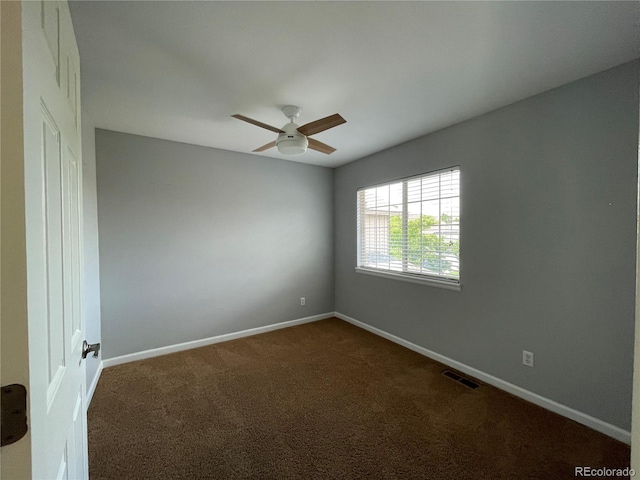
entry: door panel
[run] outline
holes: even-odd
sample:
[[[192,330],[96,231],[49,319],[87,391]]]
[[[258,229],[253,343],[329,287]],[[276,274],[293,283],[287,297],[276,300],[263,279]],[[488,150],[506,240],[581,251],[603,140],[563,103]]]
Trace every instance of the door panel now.
[[[68,226],[67,236],[68,240],[67,249],[69,253],[65,258],[69,261],[66,263],[65,276],[69,279],[68,288],[70,292],[70,304],[68,309],[70,324],[70,347],[72,352],[81,348],[82,336],[81,274],[81,234],[80,225],[77,219],[81,218],[81,179],[80,166],[76,156],[68,146],[63,169],[65,173],[66,186],[63,190],[65,194],[65,203],[68,217],[64,223]]]
[[[68,470],[68,466],[67,457],[68,457],[67,446],[65,446],[62,457],[60,461],[60,465],[58,469],[58,473],[55,480],[69,480]]]
[[[47,406],[50,407],[50,403],[55,395],[64,375],[65,359],[64,330],[64,316],[62,290],[62,265],[61,261],[62,241],[61,188],[60,133],[53,118],[43,102],[42,107],[42,165],[45,203],[44,209],[45,262],[42,266],[46,289],[46,319],[47,327],[46,332],[47,340],[49,384],[47,390]]]
[[[75,462],[70,467],[71,478],[80,479],[88,477],[83,459],[83,453],[86,449],[86,440],[84,436],[83,404],[82,400],[82,392],[79,391],[76,400],[76,404],[74,410],[72,431],[70,437],[73,452],[69,457]]]
[[[23,28],[25,199],[30,387],[29,393],[33,478],[87,479],[88,475],[85,398],[85,366],[81,358],[83,323],[81,314],[82,234],[81,181],[82,177],[79,89],[79,57],[67,2],[53,0],[23,2],[22,19]]]
[[[59,63],[60,37],[60,12],[58,2],[54,0],[41,0],[40,12],[41,16],[41,25],[42,33],[47,43],[53,64],[53,74],[57,84],[60,83]]]
[[[42,169],[44,176],[45,214],[47,218],[47,223],[45,227],[46,243],[45,261],[42,266],[47,293],[46,319],[47,323],[47,357],[49,368],[49,383],[47,393],[49,399],[60,383],[62,372],[64,368],[64,332],[62,302],[62,298],[59,291],[62,287],[62,267],[59,263],[60,257],[55,253],[62,250],[62,235],[60,231],[61,221],[54,219],[56,206],[59,201],[60,189],[55,187],[60,181],[60,132],[46,106],[42,104]]]

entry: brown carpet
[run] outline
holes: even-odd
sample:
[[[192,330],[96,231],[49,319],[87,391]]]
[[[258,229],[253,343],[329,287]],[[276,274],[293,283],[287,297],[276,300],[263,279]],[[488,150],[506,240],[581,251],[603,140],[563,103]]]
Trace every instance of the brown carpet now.
[[[445,366],[340,320],[330,319],[246,338],[104,369],[89,410],[90,475],[92,479],[473,479],[574,479],[574,466],[628,467],[630,447],[485,384],[474,391],[440,374]]]

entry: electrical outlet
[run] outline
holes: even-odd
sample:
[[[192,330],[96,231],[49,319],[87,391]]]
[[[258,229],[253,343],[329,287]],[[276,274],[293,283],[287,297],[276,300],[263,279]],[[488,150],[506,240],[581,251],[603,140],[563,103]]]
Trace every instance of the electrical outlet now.
[[[527,366],[532,367],[534,366],[534,353],[523,350],[523,364]]]
[[[305,297],[301,297],[300,300],[300,304],[301,306],[305,306],[306,305],[306,301]]]

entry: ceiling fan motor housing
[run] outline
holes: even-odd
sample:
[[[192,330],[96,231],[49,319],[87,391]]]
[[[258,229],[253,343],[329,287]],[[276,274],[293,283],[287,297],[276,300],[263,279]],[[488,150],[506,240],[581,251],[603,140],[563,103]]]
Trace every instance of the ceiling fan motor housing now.
[[[306,152],[308,145],[308,141],[306,136],[297,131],[298,125],[294,123],[289,123],[282,127],[283,133],[279,134],[276,143],[279,152],[286,155],[299,155]]]

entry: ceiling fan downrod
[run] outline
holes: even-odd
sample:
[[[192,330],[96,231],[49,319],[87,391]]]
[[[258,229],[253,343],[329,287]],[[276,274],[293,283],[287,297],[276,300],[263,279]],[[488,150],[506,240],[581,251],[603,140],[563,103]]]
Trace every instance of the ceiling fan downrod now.
[[[289,118],[291,123],[294,123],[294,119],[296,119],[300,116],[301,112],[301,108],[297,106],[289,105],[287,105],[282,108],[282,111],[287,118]]]

